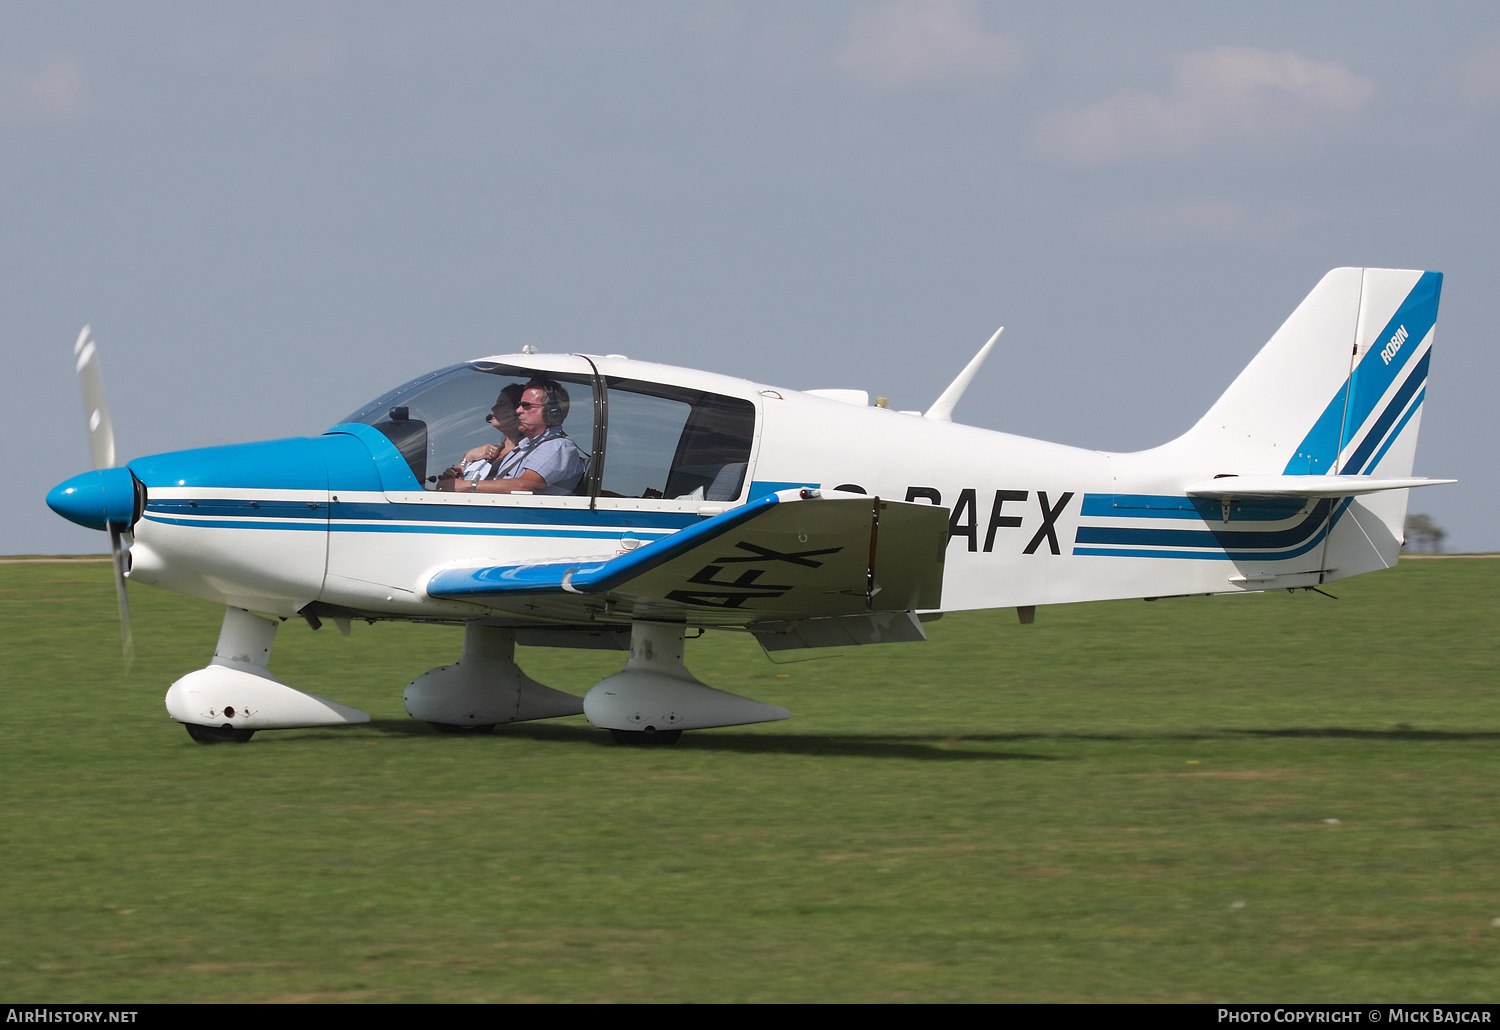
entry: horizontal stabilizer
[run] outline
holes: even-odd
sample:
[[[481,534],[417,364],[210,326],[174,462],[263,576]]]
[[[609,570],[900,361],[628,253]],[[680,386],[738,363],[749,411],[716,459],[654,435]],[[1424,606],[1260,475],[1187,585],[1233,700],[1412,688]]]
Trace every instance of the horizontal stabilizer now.
[[[929,505],[850,496],[822,497],[815,491],[785,491],[728,511],[617,557],[505,566],[466,564],[442,566],[431,572],[419,586],[430,597],[491,603],[528,595],[607,595],[638,610],[645,601],[658,618],[668,610],[686,614],[694,610],[735,614],[734,623],[774,616],[809,617],[939,608],[948,526],[947,510]]]
[[[1454,479],[1435,479],[1423,477],[1383,478],[1359,475],[1269,475],[1265,476],[1227,476],[1190,485],[1185,490],[1186,496],[1219,499],[1255,497],[1321,498],[1347,497],[1377,492],[1456,483]]]

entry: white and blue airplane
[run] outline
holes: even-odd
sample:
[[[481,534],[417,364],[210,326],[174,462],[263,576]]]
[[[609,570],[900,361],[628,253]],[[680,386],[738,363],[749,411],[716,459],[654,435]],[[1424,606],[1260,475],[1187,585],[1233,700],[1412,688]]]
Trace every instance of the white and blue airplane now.
[[[213,661],[170,685],[166,710],[199,742],[246,741],[255,730],[367,722],[368,714],[281,683],[267,668],[279,622],[298,616],[313,626],[391,619],[464,625],[462,656],[409,682],[405,710],[441,731],[486,731],[499,724],[580,714],[626,743],[671,743],[685,730],[787,719],[787,709],[709,688],[683,666],[686,629],[746,630],[768,650],[922,640],[924,623],[948,611],[1012,607],[1029,623],[1036,606],[1097,600],[1309,588],[1396,564],[1410,488],[1448,481],[1411,476],[1442,280],[1437,272],[1343,268],[1328,273],[1208,412],[1181,437],[1148,451],[1107,454],[952,423],[952,410],[999,335],[998,331],[927,412],[897,412],[855,390],[798,391],[610,355],[521,353],[469,361],[425,375],[378,398],[319,436],[170,452],[117,465],[94,341],[86,328],[76,344],[95,468],[52,489],[48,505],[76,523],[110,532],[127,651],[126,578],[227,606]],[[516,644],[629,650],[625,667],[580,697],[536,683],[514,662]]]

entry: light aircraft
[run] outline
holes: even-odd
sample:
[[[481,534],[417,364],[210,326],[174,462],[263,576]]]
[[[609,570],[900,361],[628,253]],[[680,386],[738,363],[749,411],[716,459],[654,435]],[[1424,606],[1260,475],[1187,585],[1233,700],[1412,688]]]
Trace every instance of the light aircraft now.
[[[1410,488],[1448,481],[1411,476],[1442,279],[1434,272],[1345,268],[1328,273],[1206,414],[1181,437],[1146,452],[1105,454],[952,423],[953,408],[999,336],[998,332],[926,412],[896,412],[854,390],[799,391],[608,355],[518,353],[465,362],[422,376],[376,399],[318,436],[155,454],[117,468],[95,343],[86,328],[76,344],[95,468],[52,489],[47,503],[66,518],[110,533],[127,652],[126,578],[226,605],[214,659],[170,685],[165,707],[199,742],[246,741],[255,730],[368,722],[368,714],[285,685],[267,669],[279,622],[296,617],[320,625],[392,619],[464,625],[459,659],[416,676],[404,690],[406,712],[442,731],[486,731],[499,724],[580,714],[626,743],[671,743],[685,730],[787,719],[787,709],[707,687],[683,666],[688,628],[747,630],[769,651],[925,639],[923,623],[947,611],[1015,606],[1024,624],[1039,605],[1109,599],[1311,588],[1396,564]],[[515,644],[629,650],[625,667],[580,697],[536,683],[515,664]]]

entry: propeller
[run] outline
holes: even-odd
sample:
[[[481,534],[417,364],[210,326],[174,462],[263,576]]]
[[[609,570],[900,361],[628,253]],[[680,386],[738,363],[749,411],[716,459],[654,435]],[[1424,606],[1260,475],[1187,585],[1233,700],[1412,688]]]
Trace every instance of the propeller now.
[[[93,470],[116,468],[114,437],[105,396],[98,351],[90,326],[84,326],[74,346],[75,365],[83,395]],[[133,662],[133,637],[130,624],[126,582],[128,547],[123,538],[130,528],[112,520],[105,523],[110,539],[112,561],[121,626],[123,652],[127,674]]]

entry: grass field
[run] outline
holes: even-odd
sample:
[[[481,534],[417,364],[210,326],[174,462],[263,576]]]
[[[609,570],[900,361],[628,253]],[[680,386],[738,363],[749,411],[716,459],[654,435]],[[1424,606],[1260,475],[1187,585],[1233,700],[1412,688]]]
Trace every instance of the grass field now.
[[[1495,1001],[1500,980],[1500,560],[1423,561],[1335,586],[1338,601],[1307,593],[1046,607],[1024,628],[1010,611],[950,616],[928,627],[929,643],[853,649],[829,659],[774,666],[748,637],[717,632],[689,645],[688,666],[708,683],[792,708],[791,722],[688,734],[675,749],[623,749],[579,719],[515,727],[488,737],[436,737],[404,716],[400,688],[418,672],[458,656],[458,629],[357,624],[350,638],[288,622],[271,665],[286,682],[373,712],[370,727],[261,733],[247,745],[196,746],[161,707],[167,685],[211,656],[222,608],[134,586],[137,662],[124,679],[107,564],[13,564],[0,567],[0,1001],[952,1001],[1055,1000]],[[522,649],[521,665],[544,683],[580,692],[622,664],[621,654]]]

